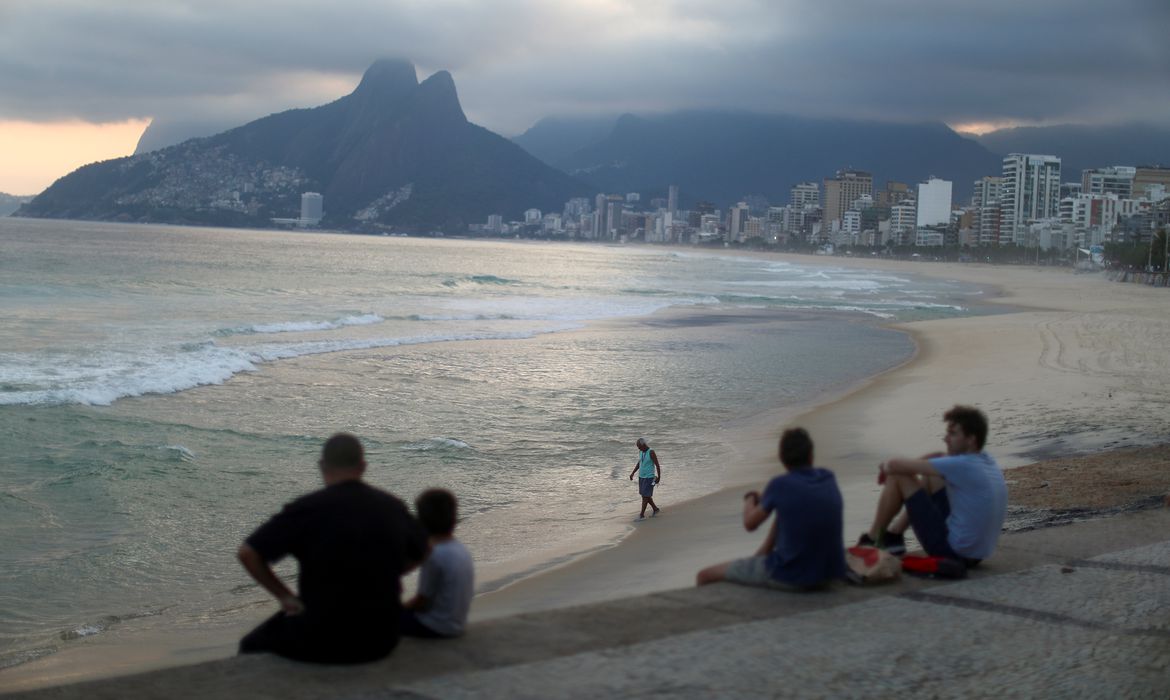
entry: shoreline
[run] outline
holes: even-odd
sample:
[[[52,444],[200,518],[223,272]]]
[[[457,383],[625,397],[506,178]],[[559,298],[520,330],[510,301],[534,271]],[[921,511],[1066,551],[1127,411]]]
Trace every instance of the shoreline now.
[[[1057,296],[1076,292],[1084,282],[1102,293],[1089,300],[1090,314],[1115,314],[1120,308],[1150,311],[1165,292],[1061,272],[952,264],[832,258],[822,264],[863,267],[964,281],[997,289],[985,302],[1012,308],[1003,313],[928,321],[882,324],[910,335],[916,348],[912,356],[900,364],[817,399],[817,403],[765,410],[729,430],[741,461],[724,475],[725,485],[715,492],[680,504],[663,503],[663,516],[639,524],[631,534],[597,551],[575,554],[563,563],[526,576],[477,598],[472,610],[472,622],[522,612],[531,612],[693,585],[693,574],[704,565],[750,553],[763,535],[743,533],[739,520],[739,492],[746,483],[755,487],[780,469],[773,453],[781,425],[799,423],[809,429],[817,443],[817,462],[836,471],[847,504],[845,537],[867,527],[877,490],[872,480],[873,463],[897,452],[934,450],[941,432],[940,413],[959,399],[942,399],[967,387],[983,397],[995,397],[997,391],[1025,381],[1051,379],[1051,367],[1035,379],[1008,365],[1003,368],[1010,377],[988,377],[997,368],[986,361],[955,368],[954,357],[969,353],[970,335],[979,332],[1014,341],[990,353],[988,360],[1030,349],[1044,358],[1053,338],[1069,340],[1068,329],[1047,328],[1048,335],[1037,339],[1039,324],[1086,312],[1069,309],[1070,301],[1044,297],[1042,290],[1018,288],[1021,279],[1037,273],[1043,287],[1055,279]],[[213,638],[227,632],[218,627],[183,649],[148,664],[106,668],[105,676],[219,658],[234,652],[235,636],[228,647]],[[99,645],[80,645],[77,649],[16,667],[40,666],[43,686],[94,676],[70,674],[68,666],[103,668]],[[1026,428],[999,434],[996,409],[983,405],[993,423],[989,449],[1006,468],[1030,461],[1026,455],[1041,447]],[[1094,373],[1091,398],[1099,398],[1118,369]],[[958,374],[958,389],[928,388],[940,371]],[[1167,313],[1152,313],[1158,332],[1170,338]],[[802,264],[821,263],[801,256],[754,254]],[[1109,446],[1081,438],[1082,453]],[[153,638],[148,635],[125,648],[149,647]],[[1166,342],[1161,343],[1157,361],[1166,360]],[[1084,330],[1093,319],[1084,319],[1074,328]],[[1140,404],[1140,391],[1126,401]],[[1060,398],[1070,398],[1066,387]]]
[[[845,538],[868,528],[878,491],[874,478],[875,463],[889,456],[938,450],[942,432],[941,413],[956,403],[973,403],[987,412],[992,426],[988,449],[1006,470],[1035,461],[1036,455],[1092,453],[1131,445],[1151,444],[1164,438],[1146,405],[1154,394],[1152,381],[1170,358],[1170,311],[1164,292],[1110,282],[1100,275],[1077,275],[1065,270],[1018,268],[971,264],[844,259],[845,265],[958,280],[995,289],[985,301],[1003,308],[1000,314],[886,324],[911,336],[917,351],[905,363],[863,380],[849,390],[783,420],[782,411],[765,412],[779,419],[771,425],[747,427],[749,463],[738,468],[741,478],[712,494],[680,504],[661,503],[664,515],[608,549],[524,579],[501,590],[477,598],[473,619],[484,619],[693,585],[693,575],[705,565],[748,555],[763,535],[745,533],[739,521],[739,495],[744,486],[758,487],[781,469],[773,453],[781,428],[799,424],[810,431],[816,444],[817,463],[835,471],[846,503]],[[1115,331],[1124,332],[1141,351],[1116,348]],[[1112,411],[1099,410],[1102,400],[1112,402]],[[791,262],[805,262],[792,256],[772,255]]]

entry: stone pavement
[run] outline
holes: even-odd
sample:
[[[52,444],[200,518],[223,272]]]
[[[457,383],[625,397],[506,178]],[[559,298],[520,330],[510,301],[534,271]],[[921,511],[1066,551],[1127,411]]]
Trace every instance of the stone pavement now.
[[[791,594],[722,584],[482,622],[458,641],[407,641],[386,661],[358,667],[316,667],[269,657],[225,660],[6,696],[10,698],[145,698],[149,697],[348,698],[627,698],[892,697],[1170,697],[1170,509],[1158,509],[1005,536],[996,555],[963,582],[910,579],[880,587],[838,589],[827,593]]]

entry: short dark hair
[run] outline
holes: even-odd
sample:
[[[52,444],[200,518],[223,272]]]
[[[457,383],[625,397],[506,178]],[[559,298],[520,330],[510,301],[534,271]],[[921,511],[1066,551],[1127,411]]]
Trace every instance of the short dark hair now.
[[[430,535],[450,535],[455,527],[457,515],[457,499],[451,492],[444,489],[428,489],[420,494],[416,499],[415,504],[419,521]]]
[[[779,458],[783,465],[789,469],[811,466],[813,455],[813,442],[808,432],[802,428],[790,428],[783,433],[779,443]]]
[[[970,406],[956,405],[944,414],[943,419],[946,423],[952,423],[960,427],[965,435],[975,437],[978,449],[983,450],[988,431],[987,419],[984,413],[978,409]]]
[[[351,434],[345,433],[337,433],[331,437],[324,443],[321,455],[321,468],[332,468],[351,469],[361,467],[364,462],[364,453],[362,445],[358,438]]]

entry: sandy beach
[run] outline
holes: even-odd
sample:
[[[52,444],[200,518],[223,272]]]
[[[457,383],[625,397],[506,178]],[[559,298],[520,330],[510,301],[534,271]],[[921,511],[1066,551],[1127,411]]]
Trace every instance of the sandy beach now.
[[[659,490],[663,515],[643,522],[617,546],[478,598],[472,613],[478,619],[602,600],[692,585],[696,571],[705,565],[748,554],[756,548],[764,533],[745,534],[739,521],[742,491],[760,487],[780,469],[775,456],[775,442],[785,426],[802,425],[811,431],[817,446],[817,463],[836,471],[846,502],[846,536],[867,530],[878,491],[874,479],[877,462],[891,455],[917,455],[942,448],[942,412],[956,403],[975,404],[988,414],[991,427],[987,448],[1006,469],[1042,459],[1165,442],[1164,372],[1170,358],[1170,298],[1163,289],[1111,282],[1098,274],[1075,274],[1066,269],[846,259],[834,258],[827,262],[945,278],[983,285],[998,291],[987,301],[1002,307],[1005,313],[894,325],[913,336],[919,350],[913,360],[805,413],[763,415],[726,435],[741,448],[742,462],[731,470],[724,490],[687,503],[671,503],[669,485]],[[669,475],[669,447],[659,446]],[[809,257],[792,257],[792,262],[812,263]]]
[[[472,612],[473,621],[692,586],[696,571],[709,564],[747,554],[756,548],[764,533],[745,534],[740,523],[741,493],[747,488],[759,488],[780,469],[775,453],[776,439],[786,426],[808,427],[817,445],[817,463],[836,471],[846,501],[846,536],[851,538],[868,527],[877,493],[874,479],[877,461],[893,455],[917,454],[941,449],[941,413],[955,403],[975,404],[987,412],[992,426],[987,448],[1007,468],[1053,457],[1078,455],[1165,442],[1163,374],[1170,358],[1170,297],[1165,290],[1111,282],[1100,275],[1078,275],[1065,270],[792,256],[785,259],[801,264],[853,265],[975,283],[997,291],[981,301],[1003,308],[1000,314],[895,324],[914,339],[918,353],[903,365],[830,396],[810,397],[808,405],[765,412],[724,431],[724,439],[736,449],[736,464],[726,465],[722,490],[683,503],[672,500],[671,446],[653,443],[663,460],[664,481],[656,496],[663,514],[634,524],[634,532],[613,546],[476,597]],[[81,647],[5,670],[0,687],[30,687],[230,656],[243,629],[213,627],[181,653],[174,653],[165,630],[112,645]],[[630,517],[636,514],[637,500],[631,487]],[[256,610],[257,621],[269,611]]]

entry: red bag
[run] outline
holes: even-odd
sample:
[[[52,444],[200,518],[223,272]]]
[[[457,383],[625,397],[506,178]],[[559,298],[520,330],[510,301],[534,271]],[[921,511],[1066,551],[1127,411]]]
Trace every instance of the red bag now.
[[[951,558],[920,555],[907,555],[902,558],[901,565],[902,569],[908,573],[921,576],[954,579],[966,578],[967,568],[963,562]]]

